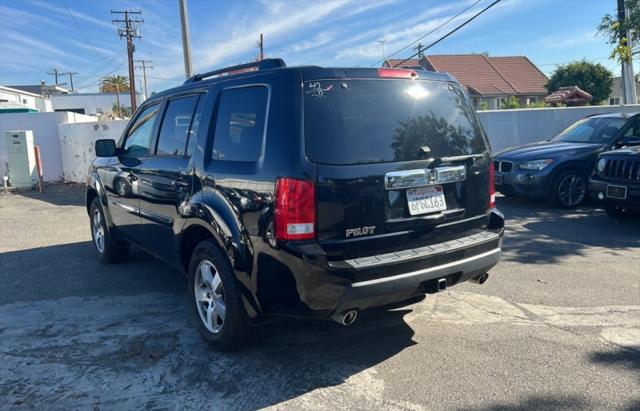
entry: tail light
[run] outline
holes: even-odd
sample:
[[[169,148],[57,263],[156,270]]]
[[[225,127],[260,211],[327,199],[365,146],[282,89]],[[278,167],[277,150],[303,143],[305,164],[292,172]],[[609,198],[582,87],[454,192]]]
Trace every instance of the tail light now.
[[[310,181],[287,178],[280,178],[276,181],[275,196],[276,194],[275,215],[275,229],[276,239],[281,240],[302,240],[315,238],[316,218],[316,195],[315,184]]]
[[[490,194],[490,201],[489,208],[495,208],[496,206],[496,200],[495,179],[495,169],[493,164],[491,164],[490,169],[490,186],[489,190]]]

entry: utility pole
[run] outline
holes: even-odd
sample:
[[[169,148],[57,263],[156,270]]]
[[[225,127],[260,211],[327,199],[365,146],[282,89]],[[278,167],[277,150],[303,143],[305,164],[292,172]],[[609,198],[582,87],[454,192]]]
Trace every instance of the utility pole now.
[[[256,43],[256,47],[259,48],[260,52],[259,57],[259,61],[265,60],[264,59],[264,46],[263,33],[260,33],[260,38],[258,42]]]
[[[189,26],[188,11],[187,0],[179,0],[181,24],[183,47],[184,60],[185,70],[185,75],[187,79],[191,78],[193,75],[192,63],[191,58],[191,52],[190,31]]]
[[[73,79],[73,75],[80,74],[77,72],[66,72],[64,73],[58,73],[61,75],[68,75],[70,84],[71,91],[74,91]]]
[[[132,15],[141,15],[140,11],[127,10],[123,11],[117,11],[111,10],[112,14],[124,15],[124,19],[113,19],[112,22],[119,25],[118,33],[121,38],[125,37],[127,41],[128,64],[129,68],[129,84],[131,104],[131,109],[132,115],[136,110],[137,106],[136,101],[136,96],[135,75],[133,55],[135,51],[134,38],[142,38],[137,29],[137,25],[144,22],[144,20],[130,17]]]
[[[382,54],[383,62],[387,60],[386,59],[385,51],[384,47],[387,40],[383,38],[383,39],[377,41],[381,46],[382,50]]]
[[[418,52],[417,56],[418,60],[419,60],[424,57],[423,51],[425,47],[426,46],[421,43],[419,43],[413,48]]]
[[[51,72],[47,72],[47,74],[52,75],[53,75],[55,80],[54,81],[54,85],[57,85],[58,83],[58,76],[61,74],[57,68],[52,68],[52,70]]]
[[[631,58],[628,62],[623,58],[621,58],[622,62],[622,81],[624,101],[625,104],[637,104],[636,85],[633,70],[633,62]],[[625,5],[625,0],[617,0],[618,14],[618,20],[622,27],[624,27],[624,22],[628,17],[629,10]],[[621,29],[619,33],[621,44],[630,47],[631,49],[632,45],[629,31]]]
[[[145,100],[148,98],[146,70],[155,68],[151,65],[152,61],[148,60],[140,59],[142,60],[136,60],[134,61],[141,64],[135,67],[142,70],[143,72],[144,86],[144,96]]]

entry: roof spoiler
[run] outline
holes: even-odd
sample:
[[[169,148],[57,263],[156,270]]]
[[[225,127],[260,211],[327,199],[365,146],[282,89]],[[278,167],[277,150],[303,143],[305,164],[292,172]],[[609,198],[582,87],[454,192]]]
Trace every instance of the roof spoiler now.
[[[195,75],[186,80],[184,84],[200,81],[206,78],[228,74],[239,74],[233,72],[256,71],[265,70],[277,68],[286,67],[284,60],[280,58],[273,58],[271,59],[265,59],[261,61],[248,63],[232,66]]]

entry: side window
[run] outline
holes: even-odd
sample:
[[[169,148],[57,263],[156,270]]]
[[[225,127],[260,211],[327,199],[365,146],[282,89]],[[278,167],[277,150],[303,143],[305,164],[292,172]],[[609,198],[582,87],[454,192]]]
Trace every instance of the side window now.
[[[125,141],[124,149],[127,154],[136,157],[143,157],[149,154],[152,138],[152,133],[155,121],[158,113],[159,105],[156,104],[147,108],[138,116],[133,125],[129,130],[128,134]]]
[[[257,161],[260,156],[262,148],[268,95],[268,89],[264,86],[254,86],[227,90],[221,93],[218,108],[213,146],[212,158],[217,160],[250,162]]]
[[[640,136],[640,120],[636,119],[633,120],[633,125],[625,132],[623,137],[632,136]]]
[[[156,150],[156,155],[185,156],[188,141],[191,135],[196,136],[189,130],[193,130],[192,121],[199,96],[191,96],[180,98],[169,101],[163,118]]]

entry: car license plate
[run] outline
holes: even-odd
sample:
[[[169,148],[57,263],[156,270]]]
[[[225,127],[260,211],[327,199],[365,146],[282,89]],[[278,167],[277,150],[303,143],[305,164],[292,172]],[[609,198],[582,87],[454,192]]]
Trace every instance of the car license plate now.
[[[607,198],[620,199],[626,199],[627,195],[627,186],[607,185],[606,190],[606,194]]]
[[[441,185],[435,185],[437,186],[420,187],[407,189],[406,193],[410,215],[416,215],[436,212],[438,211],[447,210],[443,189]]]
[[[496,173],[495,176],[495,185],[502,185],[503,180],[503,176],[500,174]]]

